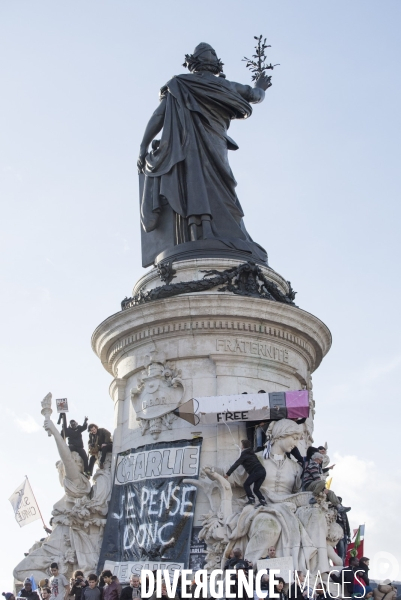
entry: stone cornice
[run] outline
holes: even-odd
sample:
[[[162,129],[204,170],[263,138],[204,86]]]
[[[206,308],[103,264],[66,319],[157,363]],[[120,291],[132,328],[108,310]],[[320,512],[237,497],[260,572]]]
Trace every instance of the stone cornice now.
[[[190,331],[194,336],[198,333],[206,334],[220,330],[225,333],[246,336],[255,333],[286,344],[306,356],[313,372],[330,349],[331,343],[331,333],[325,324],[313,315],[301,309],[263,299],[244,297],[218,293],[203,293],[183,295],[134,307],[111,316],[98,326],[92,336],[92,347],[106,369],[113,375],[115,362],[128,349],[160,336],[179,336],[184,331]]]

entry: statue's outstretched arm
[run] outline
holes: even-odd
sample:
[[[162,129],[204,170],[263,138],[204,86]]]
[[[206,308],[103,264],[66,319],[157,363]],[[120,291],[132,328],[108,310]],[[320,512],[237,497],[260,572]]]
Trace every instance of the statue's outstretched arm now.
[[[166,108],[166,98],[163,98],[160,103],[158,107],[155,111],[150,119],[146,128],[140,147],[140,152],[139,157],[137,163],[139,173],[143,172],[145,158],[149,146],[152,141],[155,137],[161,130],[163,127]]]
[[[263,101],[265,96],[265,92],[271,85],[271,77],[261,74],[257,81],[255,82],[254,87],[248,85],[244,85],[236,82],[231,82],[231,84],[237,93],[238,93],[246,100],[251,103],[259,103]]]
[[[54,436],[59,454],[62,461],[65,469],[66,477],[72,481],[80,479],[80,471],[78,466],[75,462],[72,456],[71,452],[63,438],[57,429],[55,425],[51,419],[46,419],[44,425],[45,430],[49,432]]]

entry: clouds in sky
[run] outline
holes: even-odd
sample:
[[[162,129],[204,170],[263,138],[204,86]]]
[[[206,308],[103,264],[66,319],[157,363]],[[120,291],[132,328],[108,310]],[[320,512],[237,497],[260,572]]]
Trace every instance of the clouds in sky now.
[[[356,455],[343,455],[339,453],[334,453],[331,463],[337,465],[331,472],[333,479],[331,486],[334,492],[343,498],[343,505],[353,507],[348,515],[351,523],[351,530],[361,524],[365,524],[365,553],[371,560],[371,577],[380,580],[387,578],[396,579],[400,576],[401,554],[400,546],[395,531],[400,529],[399,509],[401,493],[401,469],[394,471],[388,469],[388,447],[383,439],[383,444],[377,444],[377,461],[365,460]],[[357,450],[358,433],[356,433],[355,440]],[[376,439],[372,436],[372,443],[377,443]]]
[[[15,414],[12,410],[6,409],[7,414],[11,417],[18,428],[21,432],[29,434],[35,433],[41,429],[40,425],[36,421],[33,416],[25,412],[20,415]]]

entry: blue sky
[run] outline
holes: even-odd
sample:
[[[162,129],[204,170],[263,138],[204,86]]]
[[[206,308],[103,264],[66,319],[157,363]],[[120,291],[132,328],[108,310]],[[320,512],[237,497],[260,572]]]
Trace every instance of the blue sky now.
[[[158,90],[172,75],[182,72],[183,57],[201,41],[212,43],[223,61],[228,79],[251,82],[242,57],[251,53],[255,36],[262,32],[272,45],[268,59],[280,65],[273,72],[273,86],[247,122],[234,122],[229,132],[241,148],[230,156],[249,233],[269,252],[270,265],[293,283],[299,306],[321,318],[333,332],[333,348],[314,377],[317,443],[328,442],[330,455],[337,461],[332,487],[353,507],[350,517],[352,527],[366,521],[366,553],[375,560],[376,576],[386,578],[385,564],[401,563],[401,552],[394,532],[400,529],[400,468],[398,450],[400,407],[399,377],[401,362],[399,304],[400,221],[401,5],[399,1],[339,0],[335,2],[266,0],[140,3],[134,0],[4,2],[0,2],[0,56],[2,79],[0,102],[1,296],[2,438],[1,468],[2,592],[12,589],[12,568],[41,534],[39,522],[19,531],[7,499],[27,473],[48,521],[52,505],[61,495],[54,464],[57,458],[55,446],[41,428],[40,401],[49,390],[56,397],[68,397],[78,420],[88,414],[91,419],[111,428],[112,404],[107,392],[110,378],[90,349],[90,334],[101,321],[116,311],[141,274],[136,161],[144,126],[158,102]]]

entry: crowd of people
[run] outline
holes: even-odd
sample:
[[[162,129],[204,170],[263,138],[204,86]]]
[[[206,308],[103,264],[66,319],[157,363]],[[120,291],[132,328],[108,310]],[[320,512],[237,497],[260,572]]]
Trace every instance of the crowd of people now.
[[[312,580],[307,580],[303,571],[294,571],[290,584],[276,575],[272,584],[277,600],[325,600],[330,597],[344,599],[400,600],[396,587],[390,580],[386,580],[373,589],[369,577],[369,557],[359,558],[350,558],[350,564],[341,570],[334,570],[330,575],[331,581],[337,585],[334,591],[321,582],[313,586]],[[49,569],[51,576],[40,581],[38,589],[34,590],[32,579],[27,578],[18,596],[30,600],[142,600],[142,582],[140,574],[132,574],[128,585],[122,586],[116,576],[108,569],[104,570],[99,577],[93,573],[85,577],[82,571],[76,570],[70,580],[60,573],[57,563],[52,563]],[[269,571],[261,576],[260,582],[261,598],[255,590],[253,597],[249,597],[246,592],[240,593],[238,583],[240,571],[244,572],[246,578],[256,578],[258,568],[244,557],[240,548],[233,548],[224,566],[224,571],[230,570],[232,583],[231,590],[236,600],[261,600],[270,596]],[[153,593],[149,600],[183,600],[183,587],[180,576],[174,596],[168,592],[166,584],[162,581],[161,594]],[[195,598],[195,579],[186,588],[187,597]],[[271,546],[265,560],[276,558],[276,548]],[[2,593],[6,600],[16,600],[13,593]],[[144,583],[147,590],[148,585]]]
[[[142,598],[142,582],[139,573],[131,575],[129,584],[123,587],[110,570],[103,570],[100,576],[94,573],[85,576],[81,570],[76,570],[70,580],[60,571],[57,562],[49,565],[49,577],[40,581],[37,588],[31,577],[27,578],[18,596],[30,600],[136,600]],[[318,502],[318,498],[325,494],[327,502],[337,509],[337,522],[345,533],[335,549],[345,565],[347,547],[350,542],[350,528],[347,516],[350,507],[343,507],[342,498],[326,487],[326,476],[335,465],[323,467],[327,449],[323,446],[314,447],[310,446],[304,458],[296,446],[290,453],[302,468],[302,490],[312,492],[311,504]],[[99,467],[103,469],[107,453],[112,452],[112,439],[109,431],[93,423],[88,425],[87,416],[81,426],[73,418],[67,427],[65,413],[60,414],[63,425],[62,434],[71,451],[77,452],[83,460],[85,476],[91,477],[96,460],[99,460]],[[373,590],[369,578],[369,559],[351,557],[349,565],[331,573],[330,577],[333,584],[339,584],[339,593],[334,595],[340,598],[372,598],[376,600],[401,600],[397,593],[397,589],[388,579]],[[254,445],[248,440],[242,440],[240,457],[226,472],[226,479],[242,464],[248,476],[243,486],[248,499],[247,504],[255,504],[255,494],[261,506],[266,506],[266,500],[260,490],[266,475],[266,471],[256,453],[263,450],[266,459],[270,447],[263,437],[266,431],[262,423],[256,428]],[[306,584],[304,572],[294,571],[293,582],[290,586],[280,577],[275,577],[274,590],[279,600],[323,600],[331,594],[323,583],[313,589]],[[247,577],[257,577],[257,567],[244,557],[240,548],[235,548],[227,559],[223,570],[234,570],[232,590],[236,599],[261,600],[255,591],[254,598],[239,594],[238,585],[239,572],[244,571]],[[175,596],[169,595],[166,585],[162,583],[160,596],[155,592],[149,600],[181,600],[183,593],[180,577]],[[264,597],[269,597],[269,569],[261,579],[261,588]],[[276,559],[276,548],[271,546],[264,560]],[[82,433],[89,429],[88,455],[85,450]],[[194,580],[186,591],[194,598],[195,584]],[[15,600],[13,593],[2,593],[6,600]]]

